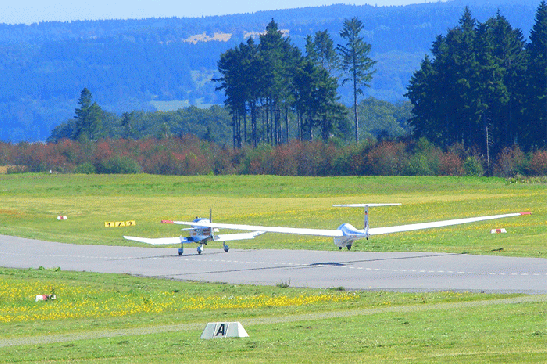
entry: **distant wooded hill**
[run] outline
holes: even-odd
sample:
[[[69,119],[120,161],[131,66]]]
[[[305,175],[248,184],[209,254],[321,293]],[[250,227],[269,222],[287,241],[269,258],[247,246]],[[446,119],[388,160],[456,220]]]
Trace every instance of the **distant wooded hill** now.
[[[485,21],[498,11],[507,18],[513,27],[520,28],[527,38],[540,0],[502,1],[457,0],[452,2],[420,4],[402,7],[383,7],[338,5],[275,11],[267,11],[248,14],[186,19],[173,18],[163,19],[58,22],[46,22],[30,25],[0,25],[0,140],[11,142],[45,140],[56,126],[74,117],[74,110],[81,90],[86,87],[92,92],[97,103],[105,110],[119,114],[135,110],[167,110],[190,105],[203,106],[223,103],[224,93],[214,91],[215,85],[209,80],[216,75],[220,54],[244,41],[250,36],[263,31],[272,17],[298,47],[304,48],[306,36],[327,29],[336,43],[340,42],[339,33],[345,18],[357,17],[363,22],[365,39],[372,45],[371,58],[377,61],[375,77],[365,95],[388,101],[402,100],[412,73],[418,69],[421,61],[436,37],[456,25],[467,4],[477,21]],[[350,91],[340,87],[342,102],[350,104]]]

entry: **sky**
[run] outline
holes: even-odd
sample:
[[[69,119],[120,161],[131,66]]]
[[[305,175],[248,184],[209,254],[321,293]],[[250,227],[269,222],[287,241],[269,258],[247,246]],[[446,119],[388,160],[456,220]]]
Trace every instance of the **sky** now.
[[[109,19],[180,17],[198,17],[216,15],[251,13],[262,10],[271,10],[329,5],[336,3],[342,3],[360,5],[367,4],[381,6],[406,5],[413,3],[437,2],[439,0],[356,0],[350,1],[338,0],[201,0],[72,0],[14,0],[6,1],[9,5],[0,4],[0,23],[15,24],[30,24],[45,21],[102,20]]]

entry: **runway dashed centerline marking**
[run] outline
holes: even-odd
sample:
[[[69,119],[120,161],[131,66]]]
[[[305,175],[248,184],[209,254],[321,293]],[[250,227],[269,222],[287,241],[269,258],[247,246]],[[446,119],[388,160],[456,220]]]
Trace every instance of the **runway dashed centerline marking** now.
[[[366,267],[360,267],[352,265],[349,263],[340,263],[340,265],[315,263],[274,262],[254,261],[242,261],[221,259],[191,258],[183,258],[180,260],[188,261],[218,263],[243,264],[248,265],[274,265],[296,267],[306,267],[310,268],[321,267],[334,267],[355,270],[362,270],[370,272],[375,272],[412,273],[445,274],[451,275],[478,274],[475,272],[471,272],[447,270],[404,269],[385,269]],[[42,257],[68,257],[86,259],[116,260],[150,259],[154,260],[165,259],[165,257],[149,257],[145,256],[137,257],[116,257],[94,256],[63,254],[46,254]],[[484,274],[491,276],[523,276],[521,277],[532,276],[536,277],[543,276],[547,276],[547,273],[529,272],[485,272]],[[25,254],[15,253],[0,252],[0,254],[20,256]]]
[[[252,262],[248,261],[242,262],[234,260],[193,258],[184,258],[185,261],[211,262],[216,263],[220,262],[225,263],[243,264],[252,265],[272,265],[300,267],[308,267],[312,268],[319,267],[334,267],[353,270],[362,270],[370,272],[381,272],[379,271],[398,273],[423,273],[432,274],[465,275],[480,274],[482,273],[473,272],[446,270],[435,270],[413,269],[386,269],[366,267],[359,267],[351,265],[346,265],[349,263],[342,263],[339,265],[315,263],[304,263],[282,262]],[[485,272],[484,274],[492,276],[547,276],[547,273],[511,272]]]

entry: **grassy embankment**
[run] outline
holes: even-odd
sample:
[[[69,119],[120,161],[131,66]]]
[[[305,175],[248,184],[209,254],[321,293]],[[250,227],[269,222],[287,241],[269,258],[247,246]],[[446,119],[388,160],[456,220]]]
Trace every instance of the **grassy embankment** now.
[[[422,293],[354,292],[267,287],[200,284],[136,278],[120,275],[105,275],[47,270],[16,270],[0,269],[0,288],[0,362],[7,362],[219,362],[389,362],[405,360],[411,362],[543,362],[547,354],[547,305],[545,297],[501,296],[465,293]],[[217,220],[274,225],[333,227],[346,220],[360,227],[361,212],[329,207],[335,203],[382,202],[402,202],[404,206],[373,209],[371,223],[380,226],[457,217],[531,210],[535,215],[461,227],[373,238],[356,246],[357,250],[393,250],[448,251],[545,257],[545,185],[509,185],[498,179],[440,178],[317,178],[239,177],[75,176],[39,175],[10,175],[0,177],[0,233],[75,243],[128,244],[120,238],[130,229],[132,235],[157,236],[179,234],[176,226],[158,224],[161,218],[187,219],[197,215],[207,215],[209,206],[213,208]],[[263,246],[281,248],[336,249],[329,240],[266,235],[254,241],[237,243],[237,247],[256,248]],[[242,322],[250,335],[247,339],[201,341],[199,336],[206,322],[234,319]],[[121,221],[135,219],[138,226],[124,229],[103,229],[104,221]],[[55,292],[57,301],[33,302],[34,294]],[[490,227],[505,227],[509,234],[489,235]],[[56,221],[56,215],[68,215],[68,221]]]

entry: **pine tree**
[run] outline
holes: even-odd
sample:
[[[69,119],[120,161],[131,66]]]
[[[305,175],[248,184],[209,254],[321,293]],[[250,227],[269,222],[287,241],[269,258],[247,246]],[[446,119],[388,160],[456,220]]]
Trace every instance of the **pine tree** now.
[[[260,36],[260,43],[258,47],[262,63],[261,74],[262,88],[263,92],[262,96],[265,100],[266,112],[266,119],[265,126],[267,139],[272,145],[276,145],[282,142],[282,139],[288,139],[288,117],[287,113],[289,108],[292,103],[292,91],[293,77],[296,71],[299,62],[302,56],[300,50],[291,44],[289,37],[284,37],[276,22],[272,19],[266,28],[266,33]],[[285,114],[285,133],[282,132],[282,117],[283,111]]]
[[[376,62],[368,56],[371,49],[371,45],[365,42],[363,38],[360,34],[363,28],[362,22],[355,18],[345,20],[340,35],[346,41],[345,45],[338,45],[337,48],[340,54],[341,60],[341,70],[347,74],[347,77],[343,79],[342,84],[351,82],[353,91],[353,103],[354,117],[355,139],[359,143],[359,125],[357,113],[357,99],[359,94],[363,94],[363,87],[368,87],[374,73],[371,69]]]
[[[477,59],[479,63],[479,78],[477,84],[478,111],[484,128],[489,130],[488,139],[491,145],[485,145],[490,155],[494,155],[500,152],[505,147],[511,146],[517,140],[517,128],[520,118],[520,102],[523,98],[520,93],[521,78],[525,67],[524,39],[520,30],[512,28],[507,19],[498,12],[496,16],[479,25],[477,32]]]
[[[530,37],[530,42],[527,48],[528,61],[527,76],[528,100],[525,111],[527,126],[521,130],[522,134],[518,136],[525,144],[531,147],[539,147],[547,145],[547,5],[545,1],[541,1],[536,14],[535,23],[532,29]]]
[[[81,93],[78,103],[80,107],[75,109],[75,126],[73,139],[78,140],[96,140],[101,137],[102,121],[102,116],[103,112],[96,102],[93,102],[91,92],[86,88],[84,88]]]
[[[442,133],[442,124],[438,122],[437,114],[438,108],[437,106],[440,93],[437,92],[435,85],[437,78],[433,68],[433,63],[427,54],[421,64],[420,69],[413,74],[409,83],[408,91],[404,96],[410,99],[413,106],[413,115],[409,120],[409,125],[412,127],[414,136],[417,138],[425,137],[435,143],[441,144],[441,140],[438,135]]]
[[[307,37],[306,52],[306,60],[310,62],[315,66],[311,74],[315,79],[315,88],[313,104],[317,118],[314,123],[310,123],[310,132],[312,125],[319,126],[321,130],[321,136],[324,142],[327,142],[330,135],[335,132],[336,126],[346,114],[345,109],[338,101],[337,88],[338,81],[336,77],[333,73],[339,68],[339,58],[334,47],[334,43],[327,30],[316,32],[314,37],[310,36]],[[310,140],[312,135],[309,135]]]
[[[306,58],[313,62],[314,64],[319,65],[327,70],[331,75],[339,66],[339,58],[334,47],[334,43],[327,30],[316,32],[314,37],[308,36],[306,40]]]

